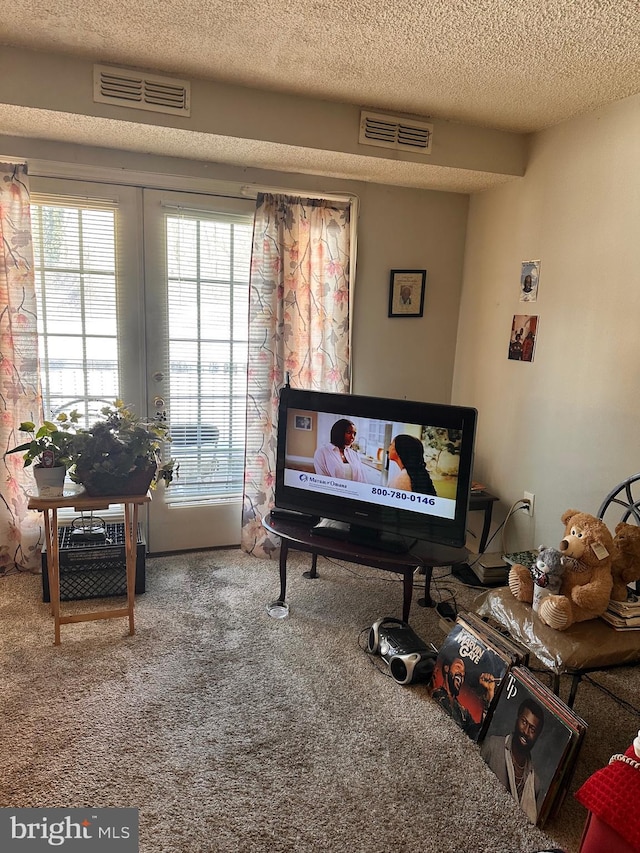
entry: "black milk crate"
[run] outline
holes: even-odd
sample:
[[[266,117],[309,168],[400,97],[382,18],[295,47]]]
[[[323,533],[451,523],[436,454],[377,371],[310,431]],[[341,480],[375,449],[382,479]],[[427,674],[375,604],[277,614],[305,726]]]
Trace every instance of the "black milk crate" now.
[[[60,601],[66,601],[127,595],[126,574],[125,529],[123,524],[105,524],[106,540],[103,544],[92,541],[78,541],[71,538],[72,527],[59,527]],[[137,538],[135,588],[135,594],[145,593],[145,554],[146,544],[139,524]],[[50,602],[50,595],[46,548],[42,553],[42,576],[43,602]]]

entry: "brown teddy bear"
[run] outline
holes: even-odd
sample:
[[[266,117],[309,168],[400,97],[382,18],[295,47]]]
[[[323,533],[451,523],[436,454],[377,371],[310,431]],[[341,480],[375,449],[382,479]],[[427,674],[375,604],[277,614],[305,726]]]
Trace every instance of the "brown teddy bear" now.
[[[616,549],[613,556],[612,568],[613,586],[610,598],[616,601],[625,601],[627,597],[627,584],[640,579],[640,527],[624,522],[619,522],[615,528],[614,545]]]
[[[564,630],[574,623],[595,618],[606,611],[612,588],[612,555],[616,552],[611,534],[603,521],[589,514],[571,509],[565,512],[561,519],[565,527],[565,534],[558,548],[567,559],[559,594],[547,596],[540,604],[538,615],[544,623],[558,630]],[[509,588],[518,600],[531,603],[533,599],[533,579],[531,570],[518,564],[511,567],[509,575]]]

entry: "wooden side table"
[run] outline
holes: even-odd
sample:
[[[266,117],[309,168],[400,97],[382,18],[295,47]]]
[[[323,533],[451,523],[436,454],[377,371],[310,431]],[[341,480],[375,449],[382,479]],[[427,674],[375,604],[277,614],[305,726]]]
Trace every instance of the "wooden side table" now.
[[[44,518],[51,610],[54,617],[54,645],[60,645],[60,625],[78,622],[112,618],[129,618],[129,635],[135,634],[134,616],[136,556],[138,515],[139,506],[151,501],[151,494],[137,495],[119,495],[99,497],[91,497],[83,493],[52,498],[30,497],[28,505],[29,510],[42,511]],[[122,504],[124,512],[125,549],[126,561],[127,607],[100,611],[62,616],[60,612],[60,569],[59,564],[58,509],[71,508],[78,512],[108,509],[113,504]]]
[[[499,500],[499,498],[485,490],[479,492],[471,493],[469,503],[469,511],[484,511],[483,527],[479,543],[478,553],[483,553],[486,547],[489,535],[492,517],[493,504]]]

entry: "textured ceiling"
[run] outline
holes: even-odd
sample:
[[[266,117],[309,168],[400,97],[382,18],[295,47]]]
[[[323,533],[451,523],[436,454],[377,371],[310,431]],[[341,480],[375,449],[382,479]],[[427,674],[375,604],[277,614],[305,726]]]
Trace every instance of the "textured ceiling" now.
[[[123,4],[121,0],[81,3],[76,0],[12,0],[0,23],[0,43],[47,52],[71,53],[82,58],[310,97],[518,132],[532,132],[640,91],[640,3],[636,0],[392,0],[212,0],[139,0]]]

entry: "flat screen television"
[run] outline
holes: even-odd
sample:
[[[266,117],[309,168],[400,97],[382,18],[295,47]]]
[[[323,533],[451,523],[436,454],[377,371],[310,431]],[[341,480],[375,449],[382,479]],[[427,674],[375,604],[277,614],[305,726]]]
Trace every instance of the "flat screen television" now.
[[[275,507],[322,519],[313,532],[396,551],[406,550],[418,539],[454,547],[465,546],[467,513],[470,494],[477,413],[473,408],[442,404],[303,390],[285,386],[280,392],[275,493]]]

